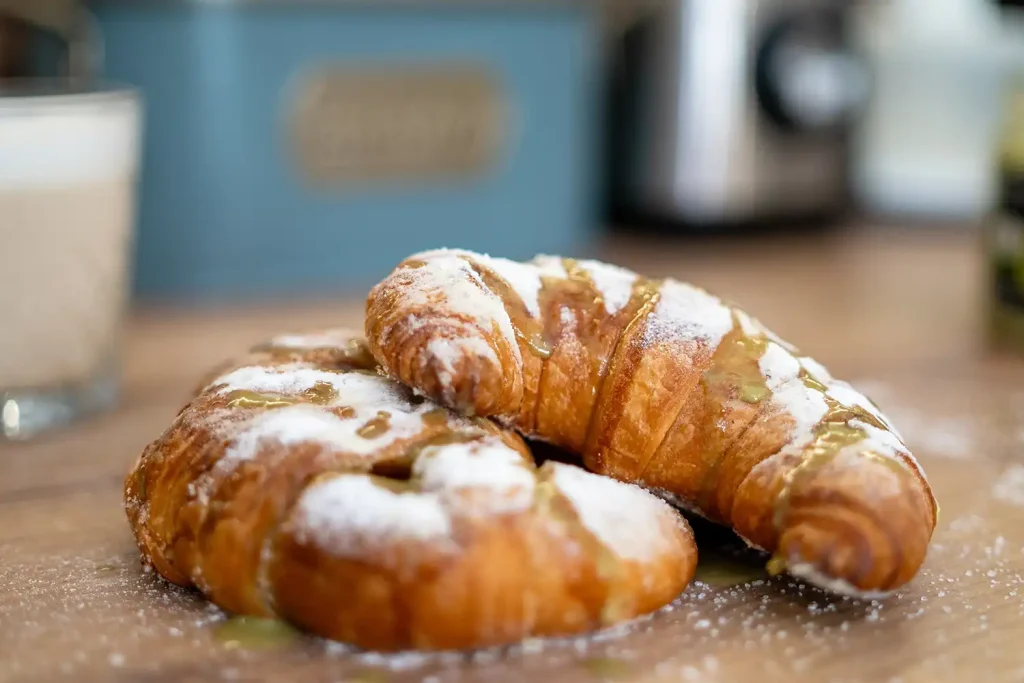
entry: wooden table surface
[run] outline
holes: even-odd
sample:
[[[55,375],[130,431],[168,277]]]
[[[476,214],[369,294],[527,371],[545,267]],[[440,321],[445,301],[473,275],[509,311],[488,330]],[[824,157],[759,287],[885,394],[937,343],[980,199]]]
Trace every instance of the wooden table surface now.
[[[792,681],[1024,681],[1024,358],[995,356],[984,346],[982,264],[973,235],[906,231],[851,233],[763,242],[678,245],[609,242],[596,251],[602,256],[649,273],[687,278],[746,306],[774,329],[862,388],[889,413],[923,462],[943,510],[926,565],[912,584],[884,603],[836,599],[783,578],[767,580],[755,566],[723,561],[721,551],[705,546],[700,577],[670,608],[601,637],[535,642],[507,651],[433,657],[376,657],[307,638],[239,642],[224,636],[223,615],[192,592],[175,589],[141,570],[121,505],[121,481],[135,455],[168,424],[201,370],[273,332],[360,322],[360,301],[284,305],[257,310],[137,313],[128,325],[123,401],[119,410],[28,443],[0,445],[0,681],[100,680],[351,681],[726,681],[754,679]]]

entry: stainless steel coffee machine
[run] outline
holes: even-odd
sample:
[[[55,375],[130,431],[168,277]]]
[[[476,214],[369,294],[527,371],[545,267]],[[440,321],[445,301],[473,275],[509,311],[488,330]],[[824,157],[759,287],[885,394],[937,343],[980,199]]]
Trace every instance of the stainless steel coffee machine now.
[[[848,38],[849,3],[831,0],[668,0],[630,29],[615,53],[612,72],[610,169],[611,192],[618,215],[654,217],[676,224],[703,228],[829,218],[845,205],[848,131],[870,90],[869,72]]]

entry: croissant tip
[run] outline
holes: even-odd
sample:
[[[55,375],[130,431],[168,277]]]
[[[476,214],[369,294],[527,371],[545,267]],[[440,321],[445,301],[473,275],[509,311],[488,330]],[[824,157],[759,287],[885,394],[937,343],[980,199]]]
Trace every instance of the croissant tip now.
[[[791,576],[802,580],[816,587],[830,592],[839,596],[861,600],[880,600],[891,596],[895,593],[895,589],[889,590],[865,590],[857,587],[845,580],[829,576],[819,570],[812,564],[798,561],[787,566],[785,571]]]

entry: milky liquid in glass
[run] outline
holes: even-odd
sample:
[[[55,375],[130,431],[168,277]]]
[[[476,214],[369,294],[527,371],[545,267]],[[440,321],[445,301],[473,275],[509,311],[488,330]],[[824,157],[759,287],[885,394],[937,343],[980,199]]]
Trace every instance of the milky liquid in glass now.
[[[114,404],[118,390],[119,338],[129,276],[129,251],[134,215],[140,105],[130,92],[113,90],[70,94],[0,95],[0,438],[23,438]]]

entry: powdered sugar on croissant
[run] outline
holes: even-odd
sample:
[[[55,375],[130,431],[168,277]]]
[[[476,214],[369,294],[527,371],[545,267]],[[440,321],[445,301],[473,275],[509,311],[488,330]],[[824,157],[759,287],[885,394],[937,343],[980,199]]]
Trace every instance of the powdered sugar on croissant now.
[[[520,438],[489,421],[451,413],[380,374],[359,335],[339,329],[303,335],[282,335],[212,373],[168,430],[145,450],[125,482],[125,504],[142,555],[168,580],[198,589],[229,612],[282,618],[317,634],[376,649],[479,647],[512,642],[528,636],[578,633],[653,611],[675,597],[692,577],[696,559],[692,536],[684,520],[670,507],[642,489],[552,462],[537,468]]]
[[[613,265],[542,255],[525,264],[459,250],[437,250],[413,255],[373,289],[367,301],[366,332],[371,351],[387,373],[432,398],[468,414],[493,416],[526,434],[552,442],[581,455],[588,469],[655,489],[707,517],[732,527],[748,542],[773,553],[772,571],[787,567],[826,588],[867,595],[891,590],[911,580],[924,560],[938,510],[924,473],[889,421],[871,401],[744,312],[697,287],[670,279],[652,280]]]

